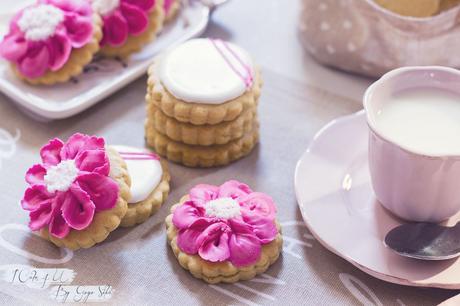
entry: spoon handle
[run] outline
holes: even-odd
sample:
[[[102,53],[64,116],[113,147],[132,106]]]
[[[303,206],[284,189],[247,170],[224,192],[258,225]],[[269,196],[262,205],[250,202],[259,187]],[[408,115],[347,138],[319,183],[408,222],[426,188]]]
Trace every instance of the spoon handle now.
[[[457,295],[452,297],[439,304],[438,306],[455,306],[460,305],[460,294]]]

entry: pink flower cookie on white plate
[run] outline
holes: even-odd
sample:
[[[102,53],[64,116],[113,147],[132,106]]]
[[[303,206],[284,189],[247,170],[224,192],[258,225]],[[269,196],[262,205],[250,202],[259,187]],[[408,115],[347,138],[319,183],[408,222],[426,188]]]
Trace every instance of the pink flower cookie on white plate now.
[[[40,231],[41,235],[59,247],[64,247],[75,250],[81,248],[88,248],[105,240],[111,232],[119,226],[128,209],[127,201],[130,197],[130,179],[125,162],[114,148],[107,147],[103,138],[76,133],[65,142],[57,138],[51,140],[40,149],[41,162],[32,166],[27,172],[25,178],[29,186],[25,191],[21,204],[22,208],[29,212],[30,221],[28,226],[35,231]]]
[[[242,280],[248,280],[265,271],[277,260],[282,249],[282,239],[280,226],[276,220],[276,207],[273,201],[269,196],[262,193],[252,191],[247,185],[232,179],[219,186],[201,184],[196,186],[171,209],[172,214],[166,217],[167,237],[171,247],[180,264],[184,269],[189,270],[192,275],[209,283],[217,283],[221,282],[232,283]]]
[[[170,178],[167,162],[163,160],[156,154],[147,150],[125,146],[112,146],[120,155],[126,163],[131,180],[131,197],[128,203],[128,209],[126,214],[121,221],[121,226],[128,227],[136,225],[145,222],[151,216],[158,211],[167,198],[170,190],[169,182]]]
[[[66,81],[82,73],[84,66],[92,61],[94,55],[99,49],[99,42],[102,38],[101,21],[98,15],[94,13],[90,4],[87,0],[41,0],[19,11],[11,20],[8,32],[0,43],[0,56],[10,62],[13,72],[20,78],[29,83],[50,85]]]
[[[126,58],[132,54],[141,50],[143,46],[151,42],[162,28],[164,16],[163,0],[92,0],[93,7],[101,16],[103,23],[102,27],[103,33],[103,37],[101,43],[101,53],[106,56]]]

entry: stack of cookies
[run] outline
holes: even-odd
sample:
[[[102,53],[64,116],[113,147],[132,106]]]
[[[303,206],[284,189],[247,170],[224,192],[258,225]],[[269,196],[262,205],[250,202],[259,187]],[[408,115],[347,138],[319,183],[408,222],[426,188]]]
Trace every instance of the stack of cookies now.
[[[159,154],[172,161],[191,167],[209,167],[226,165],[249,154],[258,142],[259,136],[259,124],[257,118],[257,107],[262,84],[260,75],[256,70],[248,53],[237,46],[220,40],[202,39],[193,39],[175,48],[158,58],[149,70],[149,76],[146,100],[147,104],[146,137],[147,144]]]

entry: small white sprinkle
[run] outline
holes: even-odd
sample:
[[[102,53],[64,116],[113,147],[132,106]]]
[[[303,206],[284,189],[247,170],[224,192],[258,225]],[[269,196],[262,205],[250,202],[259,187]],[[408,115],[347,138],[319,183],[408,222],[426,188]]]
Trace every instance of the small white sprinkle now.
[[[331,28],[330,27],[329,23],[326,22],[322,22],[320,26],[320,29],[323,31],[327,31]]]
[[[320,3],[318,7],[318,8],[320,11],[324,11],[328,9],[328,7],[326,3]]]
[[[330,45],[328,45],[327,44],[326,49],[329,54],[334,54],[336,51],[334,47]]]
[[[343,23],[343,28],[346,29],[347,29],[347,30],[352,28],[352,24],[351,21],[347,20],[346,19]]]
[[[347,44],[347,48],[349,52],[353,52],[356,51],[356,47],[354,43],[350,42]]]

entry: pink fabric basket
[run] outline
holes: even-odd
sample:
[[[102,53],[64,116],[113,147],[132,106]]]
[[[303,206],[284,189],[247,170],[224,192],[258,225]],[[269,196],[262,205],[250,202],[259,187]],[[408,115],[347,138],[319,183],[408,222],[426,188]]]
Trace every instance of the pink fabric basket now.
[[[300,19],[300,37],[303,44],[310,54],[318,61],[326,65],[368,76],[379,77],[388,71],[402,66],[425,65],[442,65],[456,68],[460,66],[460,21],[459,17],[460,5],[435,16],[426,18],[418,18],[401,16],[380,7],[371,0],[303,0],[303,6]]]

